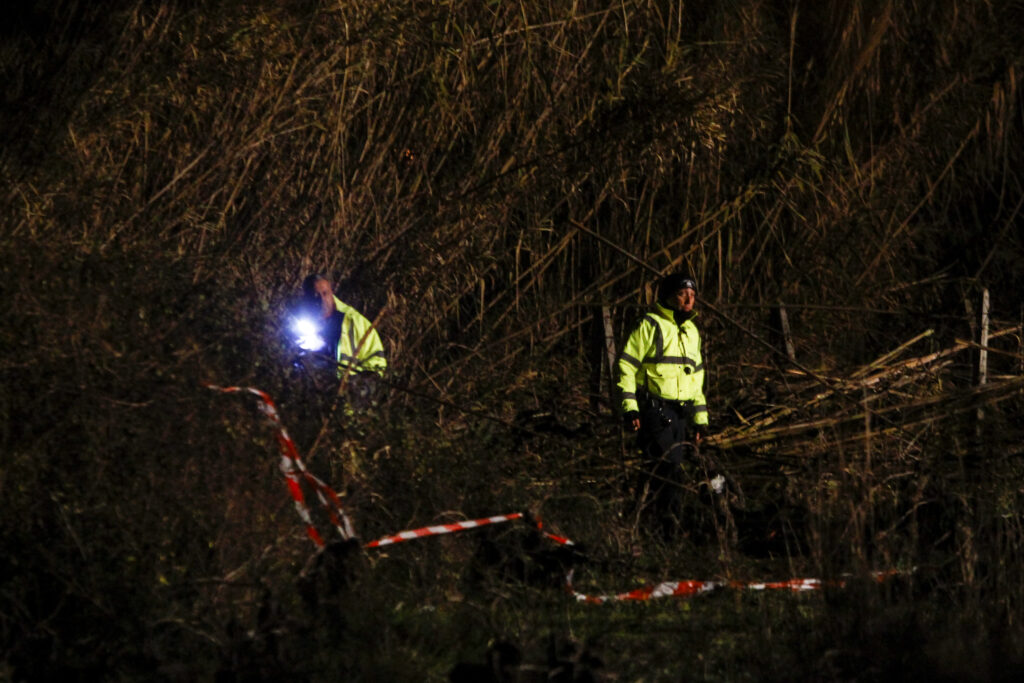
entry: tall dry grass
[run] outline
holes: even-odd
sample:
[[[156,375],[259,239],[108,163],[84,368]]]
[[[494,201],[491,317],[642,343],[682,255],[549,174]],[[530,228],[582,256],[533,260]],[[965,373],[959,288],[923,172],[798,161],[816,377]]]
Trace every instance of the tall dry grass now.
[[[376,562],[362,597],[334,596],[329,611],[308,613],[293,584],[310,551],[276,478],[272,435],[244,403],[208,394],[200,382],[254,384],[271,392],[312,467],[342,489],[366,536],[431,521],[534,506],[601,559],[593,581],[670,575],[681,568],[736,575],[768,570],[738,550],[772,532],[771,570],[836,572],[890,565],[928,569],[912,590],[957,603],[965,620],[1012,643],[1019,599],[1018,439],[1020,331],[993,339],[993,387],[971,389],[971,336],[979,287],[993,291],[996,330],[1021,324],[1020,52],[1016,3],[618,3],[139,3],[126,1],[97,7],[71,2],[18,11],[0,57],[4,83],[2,289],[3,520],[3,660],[15,678],[104,671],[127,677],[280,669],[369,677],[372,663],[397,647],[417,669],[444,675],[463,637],[479,650],[494,633],[526,642],[558,619],[521,607],[509,585],[463,586],[465,547],[457,543]],[[601,357],[593,338],[604,305],[620,338],[645,302],[655,273],[687,268],[700,281],[718,459],[742,492],[705,547],[660,545],[625,516],[637,464],[609,415],[613,399],[587,383]],[[376,414],[349,416],[295,369],[281,319],[304,274],[329,272],[345,297],[376,319],[391,356],[390,397]],[[768,633],[784,617],[868,644],[887,635],[865,606],[910,610],[901,595],[884,602],[814,604],[812,617],[776,614],[771,603],[701,622]],[[826,662],[824,638],[810,654],[779,637],[792,659],[761,663],[776,673],[800,660],[808,677],[852,672],[860,660]],[[729,673],[728,653],[669,616],[638,617],[616,611],[614,644],[637,618],[653,628],[684,629]],[[767,312],[781,300],[791,313],[798,368],[773,349]],[[553,409],[563,431],[593,425],[569,440],[514,420]],[[656,664],[642,657],[610,664],[625,677]],[[582,611],[569,616],[598,640],[603,629]],[[440,607],[438,619],[389,601],[396,592],[401,603]],[[557,612],[560,598],[530,595]],[[328,653],[344,642],[344,665]]]

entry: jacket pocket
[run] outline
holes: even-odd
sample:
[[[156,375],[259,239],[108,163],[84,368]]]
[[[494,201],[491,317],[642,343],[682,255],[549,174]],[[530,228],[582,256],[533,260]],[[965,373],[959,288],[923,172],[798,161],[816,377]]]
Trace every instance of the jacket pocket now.
[[[648,378],[649,387],[654,394],[661,397],[674,400],[679,395],[679,379],[673,374],[668,374],[664,375],[648,371]]]

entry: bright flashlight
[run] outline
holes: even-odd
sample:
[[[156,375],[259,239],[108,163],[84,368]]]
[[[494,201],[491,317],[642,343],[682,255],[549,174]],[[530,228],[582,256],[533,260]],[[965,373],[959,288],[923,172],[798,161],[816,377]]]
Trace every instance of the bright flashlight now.
[[[292,330],[296,337],[296,343],[302,350],[314,352],[323,349],[326,343],[320,335],[321,328],[319,324],[312,319],[307,317],[298,317],[292,319]]]

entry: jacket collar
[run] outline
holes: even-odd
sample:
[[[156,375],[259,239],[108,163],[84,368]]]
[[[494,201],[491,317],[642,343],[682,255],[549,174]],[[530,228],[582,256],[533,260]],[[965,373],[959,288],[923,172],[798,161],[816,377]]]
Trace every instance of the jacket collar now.
[[[675,324],[675,316],[674,318],[675,311],[665,306],[659,302],[656,302],[654,308],[656,314]],[[691,321],[697,317],[698,312],[694,309],[689,319]]]

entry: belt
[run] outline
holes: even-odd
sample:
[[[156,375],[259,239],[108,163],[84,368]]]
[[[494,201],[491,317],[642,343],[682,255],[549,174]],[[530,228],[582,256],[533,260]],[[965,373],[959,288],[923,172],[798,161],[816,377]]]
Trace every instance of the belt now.
[[[661,405],[675,407],[684,410],[688,410],[693,408],[694,404],[693,400],[680,401],[656,396],[648,393],[646,396],[640,397],[640,403],[648,403],[654,406],[658,406]]]

